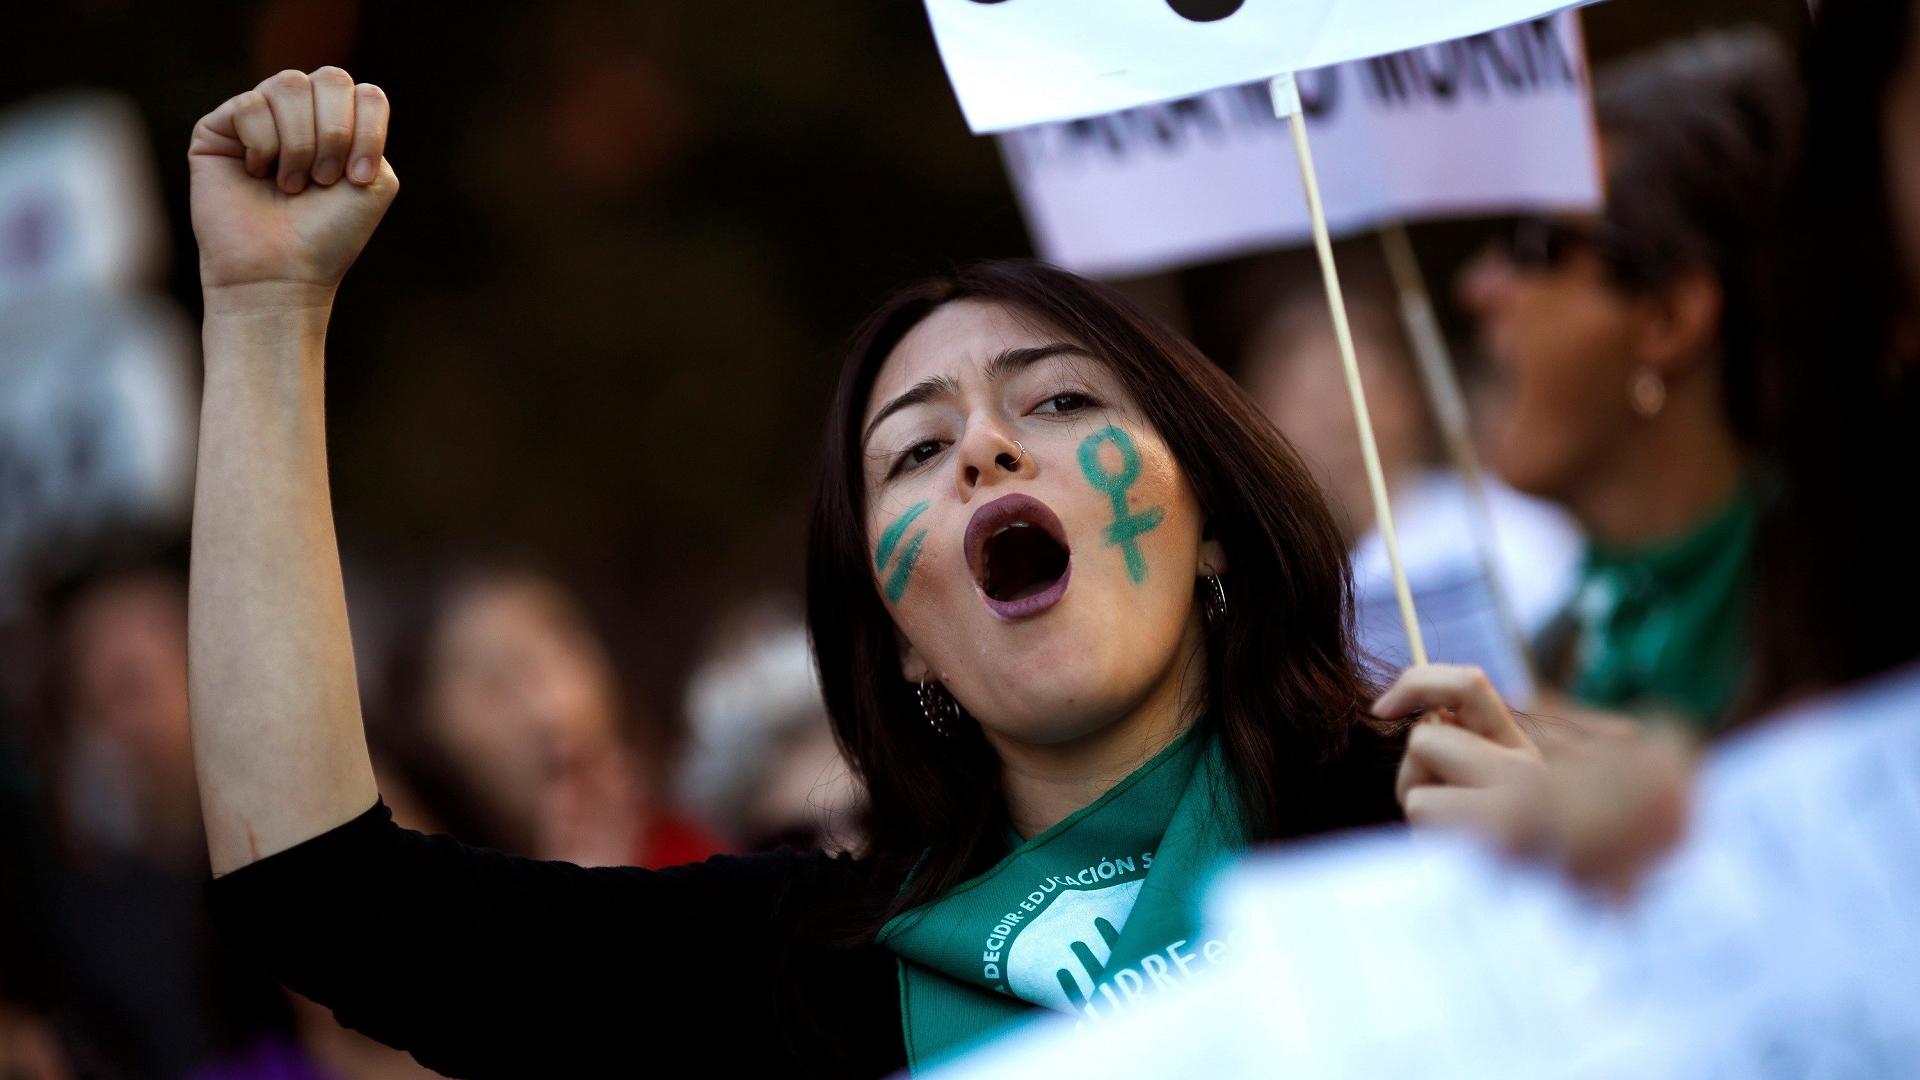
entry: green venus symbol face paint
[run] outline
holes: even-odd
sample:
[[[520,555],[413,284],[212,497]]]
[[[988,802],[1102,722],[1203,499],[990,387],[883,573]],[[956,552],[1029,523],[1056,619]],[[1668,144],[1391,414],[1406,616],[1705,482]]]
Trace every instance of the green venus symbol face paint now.
[[[908,539],[904,548],[899,547],[910,525],[929,508],[929,502],[923,501],[914,505],[897,518],[883,531],[876,549],[875,566],[877,571],[883,571],[898,548],[899,556],[883,585],[883,593],[889,603],[898,603],[908,586],[911,573],[927,534],[924,528]]]
[[[1129,510],[1127,492],[1138,478],[1141,468],[1140,455],[1130,436],[1124,430],[1109,426],[1086,438],[1080,445],[1078,455],[1081,467],[1089,483],[1109,496],[1114,520],[1105,531],[1106,545],[1121,547],[1129,577],[1136,584],[1143,582],[1148,574],[1145,559],[1138,545],[1138,538],[1161,524],[1165,516],[1163,508],[1153,507],[1136,514]],[[1104,444],[1112,444],[1121,456],[1118,472],[1108,473],[1101,462],[1101,450]]]

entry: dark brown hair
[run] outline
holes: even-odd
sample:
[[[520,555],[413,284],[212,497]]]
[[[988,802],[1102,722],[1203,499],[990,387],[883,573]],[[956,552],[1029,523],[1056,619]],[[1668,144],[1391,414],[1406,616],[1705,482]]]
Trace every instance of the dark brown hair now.
[[[1762,522],[1756,554],[1754,643],[1757,684],[1747,712],[1768,708],[1800,695],[1869,677],[1920,656],[1920,574],[1913,570],[1914,536],[1920,520],[1907,493],[1920,460],[1914,439],[1920,420],[1920,358],[1913,316],[1914,286],[1901,257],[1902,234],[1892,214],[1883,128],[1894,78],[1915,62],[1912,0],[1822,0],[1807,45],[1804,65],[1809,96],[1806,151],[1780,221],[1775,344],[1749,382],[1745,427],[1756,432],[1781,480],[1781,497]]]
[[[859,914],[869,934],[882,916],[932,899],[1002,855],[1007,818],[997,760],[977,726],[969,723],[945,740],[931,733],[900,670],[897,632],[870,573],[860,426],[873,383],[888,356],[910,330],[943,304],[965,299],[993,302],[1046,325],[1100,360],[1122,381],[1176,457],[1228,559],[1229,618],[1207,634],[1206,717],[1220,735],[1254,839],[1272,840],[1396,818],[1391,781],[1400,736],[1369,726],[1367,686],[1351,642],[1347,553],[1322,496],[1291,449],[1235,384],[1185,340],[1111,289],[1039,262],[1003,261],[976,264],[904,290],[885,302],[857,333],[829,413],[808,548],[808,619],[826,702],[840,740],[872,799],[870,853],[887,890],[874,910]],[[905,893],[894,896],[908,867],[918,864]]]
[[[1685,271],[1707,271],[1718,283],[1723,297],[1719,333],[1727,370],[1748,364],[1759,345],[1768,235],[1790,168],[1800,120],[1801,102],[1789,52],[1769,33],[1756,27],[1704,33],[1606,65],[1595,78],[1594,110],[1607,153],[1606,218],[1633,240],[1637,288],[1657,291]]]

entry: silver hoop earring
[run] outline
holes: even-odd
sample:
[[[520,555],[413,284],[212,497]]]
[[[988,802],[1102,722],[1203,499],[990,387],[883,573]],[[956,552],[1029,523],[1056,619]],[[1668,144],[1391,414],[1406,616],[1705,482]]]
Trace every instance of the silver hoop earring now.
[[[961,712],[958,702],[938,682],[930,684],[923,679],[917,686],[916,695],[923,717],[936,735],[943,738],[951,737],[960,720]]]
[[[1227,599],[1222,579],[1217,575],[1205,575],[1202,580],[1206,584],[1203,588],[1203,612],[1208,627],[1219,628],[1226,623],[1229,611]]]

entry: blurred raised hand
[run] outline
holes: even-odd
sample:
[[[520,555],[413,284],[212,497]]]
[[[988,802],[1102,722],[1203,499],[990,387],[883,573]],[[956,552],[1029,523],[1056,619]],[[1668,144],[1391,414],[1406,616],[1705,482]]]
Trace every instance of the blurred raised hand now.
[[[188,153],[193,228],[199,245],[202,283],[210,309],[237,305],[269,307],[326,301],[367,242],[398,191],[398,178],[384,157],[390,109],[384,91],[334,66],[311,72],[283,71],[219,105],[195,125]]]
[[[1526,732],[1478,668],[1428,664],[1407,670],[1375,705],[1375,713],[1386,718],[1434,711],[1441,722],[1417,724],[1411,732],[1395,788],[1411,825],[1450,828],[1480,836],[1510,854],[1555,863],[1583,886],[1616,895],[1628,894],[1644,872],[1678,841],[1685,821],[1691,768],[1686,745],[1626,722],[1591,719],[1541,730],[1545,748]]]

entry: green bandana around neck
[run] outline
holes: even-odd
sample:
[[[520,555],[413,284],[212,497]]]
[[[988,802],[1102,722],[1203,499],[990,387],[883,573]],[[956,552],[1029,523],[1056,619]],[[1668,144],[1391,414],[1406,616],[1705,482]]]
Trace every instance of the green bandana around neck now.
[[[1708,735],[1718,728],[1745,673],[1748,647],[1744,632],[1750,567],[1761,500],[1751,486],[1743,485],[1724,506],[1682,535],[1660,543],[1623,547],[1594,544],[1589,548],[1573,613],[1582,636],[1572,693],[1577,701],[1594,706],[1671,716]]]
[[[1201,889],[1218,864],[1246,849],[1247,833],[1218,739],[1203,719],[1099,799],[1014,849],[991,870],[888,922],[877,938],[899,961],[903,1028],[911,1067],[917,1072],[969,1048],[1041,1005],[1101,1022],[1165,988],[1178,986],[1224,957],[1225,942],[1195,942]]]

